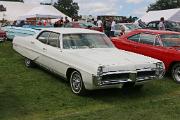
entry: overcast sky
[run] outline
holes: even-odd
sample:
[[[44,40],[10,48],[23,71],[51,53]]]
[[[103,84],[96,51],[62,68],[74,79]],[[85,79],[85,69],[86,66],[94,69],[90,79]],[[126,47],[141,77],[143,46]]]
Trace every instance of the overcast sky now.
[[[137,16],[139,17],[143,15],[147,9],[147,6],[151,3],[153,3],[157,0],[75,0],[73,1],[78,2],[80,9],[79,14],[82,15],[112,15],[129,16]],[[43,0],[24,0],[26,4],[27,3],[34,3],[38,4],[41,1],[45,1]],[[44,0],[50,2],[51,0]],[[54,1],[56,1],[57,0],[52,0]]]

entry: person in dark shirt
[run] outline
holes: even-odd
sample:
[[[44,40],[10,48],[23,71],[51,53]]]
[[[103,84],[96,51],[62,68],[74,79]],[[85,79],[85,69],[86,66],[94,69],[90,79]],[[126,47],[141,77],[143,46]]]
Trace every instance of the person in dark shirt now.
[[[68,19],[67,15],[65,18],[64,24],[66,24],[70,22]]]
[[[56,22],[55,21],[54,27],[62,27],[64,23],[63,18],[62,16],[61,19]]]

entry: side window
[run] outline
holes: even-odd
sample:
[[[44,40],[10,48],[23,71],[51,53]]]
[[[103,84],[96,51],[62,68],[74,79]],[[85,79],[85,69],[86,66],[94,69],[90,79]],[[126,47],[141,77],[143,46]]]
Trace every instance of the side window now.
[[[148,26],[148,28],[156,28],[156,23],[149,23]]]
[[[47,44],[54,47],[59,47],[60,46],[59,43],[60,43],[59,40],[59,36],[61,36],[57,33],[55,33],[51,32],[48,39],[48,43]]]
[[[128,38],[128,39],[132,41],[139,42],[140,36],[140,34],[135,34],[137,35],[134,35]]]
[[[46,44],[49,36],[50,32],[45,31],[47,32],[42,32],[37,39],[41,42],[45,44]]]
[[[140,36],[140,43],[152,45],[154,45],[156,37],[156,35],[148,34],[142,33]]]

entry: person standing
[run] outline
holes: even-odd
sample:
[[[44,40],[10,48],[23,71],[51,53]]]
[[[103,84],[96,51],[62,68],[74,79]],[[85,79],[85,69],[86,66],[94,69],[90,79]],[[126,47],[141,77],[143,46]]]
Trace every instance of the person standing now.
[[[161,17],[160,20],[159,26],[159,30],[166,30],[164,22],[164,17]]]
[[[103,24],[99,16],[97,19],[97,26],[99,27],[103,27]]]
[[[104,20],[104,26],[103,24],[105,33],[109,38],[110,36],[111,32],[110,34],[111,30],[111,21],[110,20],[106,18],[105,22]]]
[[[120,36],[125,34],[125,27],[124,26],[120,26],[120,31],[121,29]]]
[[[98,23],[93,19],[95,18],[92,18],[91,23],[95,25]]]
[[[115,19],[112,19],[111,28],[111,37],[114,37],[115,28],[115,24],[116,24],[114,20]]]
[[[68,19],[67,15],[65,18],[64,24],[66,24],[70,22]]]
[[[63,21],[63,17],[61,17],[61,19],[56,22],[55,21],[54,27],[63,27],[64,22]]]

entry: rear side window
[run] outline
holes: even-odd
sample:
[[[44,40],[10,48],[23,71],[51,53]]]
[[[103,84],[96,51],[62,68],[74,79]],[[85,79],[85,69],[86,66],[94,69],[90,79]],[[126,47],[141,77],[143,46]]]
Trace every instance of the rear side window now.
[[[45,44],[47,43],[48,38],[50,34],[50,32],[45,31],[47,32],[42,32],[38,37],[37,39],[41,42]]]
[[[140,43],[152,45],[154,45],[156,39],[156,35],[148,34],[142,33],[140,36]]]
[[[59,47],[59,38],[60,34],[52,32],[51,32],[48,39],[48,45],[55,47]]]
[[[137,35],[134,35],[128,38],[130,40],[135,42],[139,42],[140,36],[140,34],[135,34]]]

